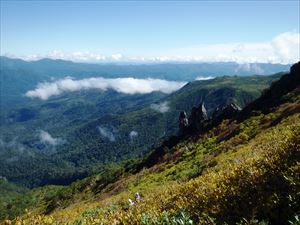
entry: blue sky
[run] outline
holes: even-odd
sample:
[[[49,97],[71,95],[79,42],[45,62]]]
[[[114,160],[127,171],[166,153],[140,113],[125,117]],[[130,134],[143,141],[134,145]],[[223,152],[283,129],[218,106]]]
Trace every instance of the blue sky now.
[[[38,58],[44,56],[59,58],[86,60],[129,60],[140,59],[151,60],[158,59],[163,60],[174,59],[178,60],[195,59],[207,61],[216,60],[224,61],[228,60],[263,61],[266,57],[258,48],[265,48],[273,54],[269,61],[292,60],[299,55],[299,51],[292,50],[299,45],[299,1],[113,1],[107,2],[101,1],[1,1],[1,55],[12,55],[20,57]],[[295,42],[294,45],[285,47],[294,52],[286,52],[286,49],[272,49],[272,41],[279,36],[278,46],[285,45],[289,42]],[[243,54],[232,53],[241,50],[245,52]],[[246,56],[245,51],[254,51]],[[280,52],[281,56],[276,56],[276,52]],[[257,48],[257,52],[252,49]]]

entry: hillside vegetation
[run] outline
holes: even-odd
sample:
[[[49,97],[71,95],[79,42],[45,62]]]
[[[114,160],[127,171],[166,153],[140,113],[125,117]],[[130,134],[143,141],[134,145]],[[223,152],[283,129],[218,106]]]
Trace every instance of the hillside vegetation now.
[[[181,89],[171,94],[156,93],[130,95],[118,93],[112,90],[102,91],[86,91],[63,94],[49,99],[47,101],[26,99],[24,103],[9,110],[1,110],[2,122],[0,129],[0,176],[4,176],[10,181],[29,187],[35,187],[50,184],[64,185],[102,171],[104,167],[111,163],[118,163],[124,160],[142,157],[146,155],[156,146],[160,144],[162,138],[176,134],[178,130],[178,116],[181,110],[190,112],[193,106],[198,105],[204,101],[209,114],[218,106],[233,102],[242,107],[257,98],[265,88],[269,87],[272,81],[280,78],[281,74],[269,76],[230,77],[220,77],[205,81],[194,81],[189,83]],[[61,144],[53,145],[42,142],[40,136],[42,130],[47,132]],[[159,107],[163,105],[166,110],[162,112],[153,109],[153,105]],[[100,129],[111,136],[103,136],[99,130]],[[135,132],[136,136],[131,137],[130,132]]]
[[[3,220],[3,224],[185,224],[295,224],[299,224],[300,198],[299,192],[300,188],[299,166],[300,148],[300,63],[292,67],[291,74],[286,74],[263,93],[261,97],[249,105],[235,118],[224,120],[217,126],[206,132],[199,132],[183,139],[177,144],[171,148],[163,147],[163,153],[156,160],[156,164],[149,167],[142,163],[147,161],[147,157],[143,160],[127,161],[122,164],[113,165],[102,173],[73,183],[69,186],[48,186],[32,190],[26,193],[33,201],[21,215],[11,220]],[[3,208],[7,215],[13,215],[13,208],[19,206],[23,202],[23,198],[17,198],[10,202],[10,208]],[[129,207],[128,198],[133,198],[135,192],[141,192],[142,200]],[[280,92],[275,91],[280,87]]]

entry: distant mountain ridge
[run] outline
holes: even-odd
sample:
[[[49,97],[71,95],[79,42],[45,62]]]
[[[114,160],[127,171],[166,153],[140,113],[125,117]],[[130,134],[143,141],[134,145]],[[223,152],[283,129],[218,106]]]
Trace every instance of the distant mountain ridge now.
[[[80,79],[93,77],[116,78],[124,77],[143,78],[152,78],[169,80],[174,81],[192,81],[198,78],[222,76],[227,75],[250,75],[259,74],[268,75],[280,72],[288,71],[290,65],[260,63],[238,64],[233,62],[209,63],[180,63],[150,64],[130,65],[108,64],[97,64],[79,63],[58,59],[43,59],[35,61],[27,61],[0,56],[0,70],[1,92],[1,99],[0,104],[6,107],[12,104],[16,104],[25,100],[24,95],[27,91],[32,89],[42,82],[49,82],[63,78],[67,76],[71,76],[75,79]]]
[[[75,73],[74,76],[80,75],[83,73],[100,73],[98,75],[106,75],[107,77],[126,76],[159,78],[163,79],[182,80],[188,81],[193,80],[198,76],[213,76],[236,75],[268,75],[280,72],[288,71],[291,65],[287,64],[257,63],[247,63],[225,62],[208,62],[190,63],[188,62],[184,63],[180,62],[172,63],[159,63],[151,64],[152,63],[137,64],[104,63],[88,63],[68,61],[69,60],[43,58],[35,61],[25,61],[21,59],[9,58],[4,56],[0,56],[1,68],[20,69],[30,69],[54,75],[53,73],[60,71],[70,73]],[[171,73],[174,73],[172,78]]]

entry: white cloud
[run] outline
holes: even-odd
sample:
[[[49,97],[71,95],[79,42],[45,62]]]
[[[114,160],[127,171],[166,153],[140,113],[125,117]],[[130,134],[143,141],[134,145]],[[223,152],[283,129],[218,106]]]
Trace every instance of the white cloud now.
[[[102,126],[99,126],[97,127],[100,133],[103,137],[108,139],[110,142],[114,142],[115,141],[115,137],[114,135],[109,129]]]
[[[76,91],[94,89],[98,89],[103,90],[112,89],[118,92],[128,94],[145,94],[158,91],[165,93],[170,93],[179,89],[186,84],[186,82],[166,81],[168,80],[154,79],[149,78],[147,79],[137,79],[129,77],[127,78],[122,78],[108,79],[100,77],[96,78],[88,78],[79,80],[75,80],[67,76],[66,78],[50,83],[47,82],[38,84],[36,89],[28,91],[25,95],[32,98],[39,98],[46,101],[49,97],[61,94],[65,92],[72,92]]]
[[[64,140],[60,138],[56,138],[52,137],[49,133],[43,130],[40,130],[39,133],[40,142],[43,142],[41,143],[53,146],[56,146],[64,143]]]
[[[21,57],[21,58],[25,60],[30,61],[38,60],[44,58],[56,59],[69,60],[77,62],[103,62],[116,61],[121,60],[123,56],[120,53],[114,54],[110,56],[106,56],[95,52],[85,51],[66,52],[61,50],[54,50],[45,55],[33,54]],[[14,56],[10,54],[6,54],[8,56]]]
[[[207,77],[203,76],[199,76],[194,79],[196,80],[200,80],[198,81],[204,80],[208,80],[213,79],[216,77],[210,76],[205,76]]]
[[[115,54],[110,57],[114,60],[118,60],[117,61],[122,59],[123,55],[122,57],[122,54]]]
[[[131,139],[132,140],[138,136],[138,132],[133,130],[129,133],[130,140]]]
[[[38,60],[43,58],[58,59],[76,61],[82,62],[99,61],[103,61],[108,60],[111,58],[100,54],[87,51],[63,52],[65,51],[59,50],[54,50],[49,53],[45,55],[41,55],[35,54],[22,57],[25,60]]]
[[[170,107],[169,108],[169,103],[167,102],[161,102],[163,103],[155,104],[151,104],[150,108],[151,106],[151,110],[152,109],[156,111],[161,113],[165,113],[169,111]]]
[[[67,60],[89,62],[118,62],[122,61],[127,62],[168,62],[172,61],[193,62],[226,62],[251,63],[259,62],[264,63],[284,63],[282,64],[294,63],[300,60],[300,33],[298,32],[292,31],[279,34],[271,39],[263,42],[224,43],[208,44],[201,44],[196,46],[186,47],[176,49],[164,50],[164,52],[157,52],[152,55],[145,55],[125,56],[120,53],[115,53],[111,55],[105,55],[95,52],[85,51],[67,52],[60,50],[55,50],[45,55],[38,55],[36,54],[20,57],[26,60],[37,60],[43,58],[62,59]],[[6,53],[7,56],[12,56],[12,54]]]
[[[295,62],[300,60],[300,34],[295,32],[287,32],[281,34],[277,36],[272,40],[271,44],[274,50],[274,58],[276,58],[277,56],[277,60],[285,62]]]
[[[300,60],[300,33],[296,32],[287,32],[275,36],[272,40],[265,42],[241,43],[212,44],[208,45],[202,45],[186,48],[172,50],[168,52],[169,58],[175,60],[180,61],[196,61],[219,62],[224,62],[253,63],[257,62],[272,63],[281,63],[285,64],[290,63],[294,63]],[[159,57],[165,60],[167,56],[165,57]]]
[[[244,63],[243,64],[239,64],[238,68],[234,71],[237,73],[242,71],[242,72],[246,71],[247,72],[253,72],[258,75],[262,75],[266,74],[264,70],[258,65],[254,63],[255,64]]]

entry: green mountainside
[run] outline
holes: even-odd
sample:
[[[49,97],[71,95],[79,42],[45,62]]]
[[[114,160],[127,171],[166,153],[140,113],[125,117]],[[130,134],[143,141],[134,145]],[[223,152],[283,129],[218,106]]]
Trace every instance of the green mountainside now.
[[[0,206],[1,216],[4,224],[151,224],[276,224],[299,224],[300,198],[299,192],[300,186],[299,174],[300,140],[300,63],[296,63],[291,69],[290,73],[284,75],[263,92],[259,98],[246,105],[241,112],[229,118],[223,120],[210,129],[196,132],[186,136],[178,136],[177,144],[169,145],[164,144],[153,149],[152,153],[135,160],[125,161],[119,164],[111,164],[97,174],[75,182],[67,186],[46,186],[30,190],[20,195],[2,202]],[[165,98],[177,98],[186,96],[182,91],[187,88],[194,89],[193,83]],[[141,201],[136,201],[134,205],[129,205],[128,198],[134,199],[135,192],[141,193]],[[147,163],[151,157],[155,159],[156,163],[150,167]],[[187,93],[185,102],[192,98]],[[240,103],[237,97],[232,102]],[[221,82],[226,83],[228,78],[224,78]],[[20,211],[25,212],[16,218]],[[160,154],[152,154],[157,150]],[[204,100],[200,99],[198,105]],[[251,87],[246,89],[251,92]]]
[[[8,110],[2,110],[1,115],[2,126],[0,128],[1,137],[0,148],[0,176],[4,176],[10,181],[30,187],[34,187],[49,184],[68,184],[73,181],[93,174],[102,170],[107,164],[121,162],[119,161],[145,156],[154,146],[159,145],[164,138],[178,133],[178,116],[181,111],[191,111],[192,107],[204,102],[209,114],[218,106],[233,102],[242,107],[259,96],[263,90],[269,86],[274,80],[279,79],[282,74],[270,76],[220,77],[211,80],[190,82],[181,89],[169,95],[157,92],[146,94],[129,95],[118,93],[112,90],[102,91],[84,91],[65,94],[50,98],[46,101],[38,100],[28,100],[24,103]],[[60,143],[56,145],[48,145],[40,141],[40,134],[46,131]],[[152,108],[154,106],[164,106],[167,110],[160,112]],[[108,134],[103,136],[103,131]]]

